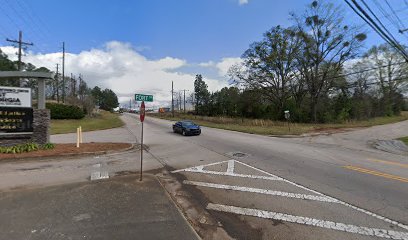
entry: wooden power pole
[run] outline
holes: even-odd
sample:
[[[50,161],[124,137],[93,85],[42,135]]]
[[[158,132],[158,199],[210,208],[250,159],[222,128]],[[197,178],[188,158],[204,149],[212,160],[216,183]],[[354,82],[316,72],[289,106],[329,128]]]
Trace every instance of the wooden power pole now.
[[[22,57],[22,51],[23,45],[26,46],[33,46],[34,44],[30,42],[23,42],[23,40],[22,31],[19,31],[19,39],[17,40],[12,40],[7,38],[6,41],[18,44],[18,71],[21,71]],[[23,84],[21,78],[20,81],[20,86],[24,85]]]
[[[62,61],[62,102],[65,103],[65,42],[63,42],[62,45],[63,52]]]
[[[58,76],[59,72],[59,65],[57,62],[56,67],[56,78],[55,76],[56,80],[55,78],[56,84],[55,84],[56,86],[56,90],[57,100],[58,104],[60,100],[59,97],[59,74]]]
[[[174,117],[174,85],[172,80],[172,117]]]

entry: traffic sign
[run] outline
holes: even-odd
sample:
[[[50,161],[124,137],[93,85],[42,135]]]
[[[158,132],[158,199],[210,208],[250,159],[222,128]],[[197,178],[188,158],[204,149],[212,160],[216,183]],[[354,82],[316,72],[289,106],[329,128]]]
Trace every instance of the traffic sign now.
[[[140,107],[140,121],[143,122],[144,122],[145,114],[145,105],[143,100]]]
[[[142,101],[149,102],[153,102],[153,95],[137,94],[135,94],[135,101]]]

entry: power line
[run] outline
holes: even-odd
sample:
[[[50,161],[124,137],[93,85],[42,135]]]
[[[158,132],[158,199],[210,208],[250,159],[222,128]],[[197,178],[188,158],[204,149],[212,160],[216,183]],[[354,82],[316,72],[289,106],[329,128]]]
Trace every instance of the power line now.
[[[25,5],[26,9],[28,9],[28,12],[32,12],[34,17],[41,26],[42,24],[43,29],[48,33],[48,36],[51,36],[52,35],[50,30],[49,30],[47,26],[38,15],[35,14],[35,11],[29,11],[33,8],[31,6],[30,8],[30,3],[25,1],[21,1],[22,5]]]
[[[396,13],[392,6],[390,4],[388,0],[385,1],[388,6],[391,10],[392,14],[394,15],[397,20],[396,22],[401,24],[400,27],[400,29],[404,28],[404,24],[403,23]]]
[[[19,13],[13,5],[7,0],[5,1],[4,1],[10,8],[18,18],[22,24],[23,27],[23,25],[27,26],[26,29],[28,29],[34,35],[36,35],[31,24],[27,21],[25,17]],[[43,41],[45,40],[41,38],[41,41]]]
[[[394,37],[389,31],[383,24],[380,20],[376,15],[366,3],[365,0],[361,0],[365,6],[368,10],[374,17],[379,23],[391,37],[393,41],[394,40],[396,43],[397,41]]]
[[[399,12],[403,11],[408,9],[408,8],[405,8],[395,11],[389,3],[388,1],[386,2],[388,6],[391,10],[392,12],[388,14],[384,8],[382,6],[377,0],[372,0],[375,4],[377,7],[377,8],[382,14],[385,18],[387,18],[391,25],[393,25],[400,34],[403,34],[403,35],[407,40],[408,38],[408,36],[405,35],[403,33],[407,30],[401,20],[396,13]],[[396,20],[391,17],[393,15],[398,19]],[[401,27],[400,25],[399,23],[401,23]]]
[[[377,24],[365,11],[355,0],[351,0],[354,4],[356,8],[353,7],[351,3],[347,0],[345,0],[345,1],[355,13],[359,16],[375,31],[388,43],[399,52],[403,55],[407,62],[408,60],[408,55],[405,51],[399,44],[398,42],[394,42]]]
[[[18,25],[16,22],[9,14],[5,9],[3,4],[0,4],[0,9],[3,13],[9,20],[12,25],[15,25],[13,26],[17,29],[21,29],[23,27]],[[36,46],[32,46],[36,49],[40,51]],[[15,9],[14,11],[16,11]]]
[[[38,31],[39,29],[40,34],[45,36],[46,34],[47,36],[47,33],[43,31],[39,23],[39,21],[36,21],[30,11],[24,6],[23,5],[20,1],[16,0],[15,1],[19,6],[21,10],[23,10],[26,16],[28,16],[28,17],[36,28],[37,28]]]

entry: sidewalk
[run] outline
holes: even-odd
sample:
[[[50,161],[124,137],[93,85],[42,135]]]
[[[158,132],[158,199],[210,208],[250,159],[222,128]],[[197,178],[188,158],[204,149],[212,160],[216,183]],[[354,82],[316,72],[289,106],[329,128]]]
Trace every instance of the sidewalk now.
[[[178,239],[198,239],[196,234],[178,210],[165,191],[154,176],[145,175],[143,182],[139,182],[136,175],[116,177],[108,180],[79,183],[29,190],[21,189],[17,191],[0,193],[0,239]]]

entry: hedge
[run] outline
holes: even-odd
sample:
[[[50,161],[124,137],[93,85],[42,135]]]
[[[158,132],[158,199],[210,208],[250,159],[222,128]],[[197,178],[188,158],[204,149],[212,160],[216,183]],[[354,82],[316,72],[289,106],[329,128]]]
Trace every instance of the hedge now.
[[[51,119],[81,119],[85,117],[85,113],[84,112],[80,107],[72,105],[67,105],[55,103],[47,103],[46,106],[47,109],[50,109],[51,115]]]

